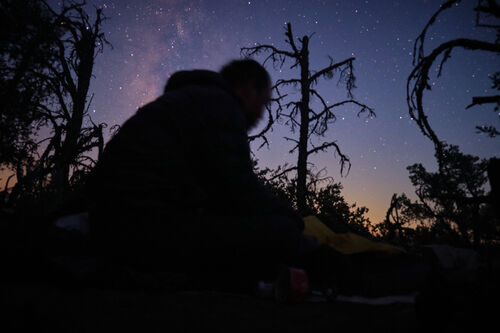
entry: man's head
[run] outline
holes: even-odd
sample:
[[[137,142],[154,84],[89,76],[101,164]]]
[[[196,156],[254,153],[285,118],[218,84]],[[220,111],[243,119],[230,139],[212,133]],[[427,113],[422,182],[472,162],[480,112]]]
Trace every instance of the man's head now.
[[[220,74],[235,92],[244,101],[244,110],[247,121],[247,125],[248,129],[253,128],[263,116],[265,107],[270,102],[271,96],[271,79],[265,68],[256,61],[251,59],[244,59],[242,60],[234,60],[222,67]]]

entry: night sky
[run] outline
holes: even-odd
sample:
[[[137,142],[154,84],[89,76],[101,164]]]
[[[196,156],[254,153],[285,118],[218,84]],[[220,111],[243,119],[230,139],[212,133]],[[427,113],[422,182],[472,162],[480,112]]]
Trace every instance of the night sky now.
[[[374,223],[382,220],[393,193],[406,193],[413,197],[413,188],[408,178],[407,166],[419,162],[433,171],[436,167],[431,142],[423,136],[409,116],[406,101],[406,80],[411,70],[413,41],[442,1],[419,0],[405,1],[372,0],[368,1],[264,1],[214,0],[182,1],[178,0],[126,1],[88,1],[93,5],[104,8],[104,14],[110,18],[103,26],[107,38],[113,46],[97,58],[91,91],[96,94],[90,109],[94,121],[120,125],[141,106],[159,96],[169,76],[178,70],[199,68],[217,70],[229,60],[240,57],[240,48],[258,43],[272,44],[281,49],[286,49],[284,30],[285,22],[291,22],[295,37],[315,32],[310,43],[311,70],[319,70],[329,64],[328,54],[338,61],[353,56],[357,87],[354,91],[355,98],[375,109],[377,118],[369,119],[362,115],[358,118],[354,106],[337,110],[337,121],[331,126],[325,139],[335,139],[353,164],[348,177],[341,177],[339,163],[332,151],[318,155],[312,160],[318,168],[326,167],[329,175],[344,185],[344,194],[348,202],[366,206],[370,209],[369,216]],[[457,145],[465,152],[483,157],[500,156],[500,141],[475,133],[475,125],[499,125],[498,116],[491,105],[464,110],[473,96],[493,94],[488,76],[498,70],[498,58],[493,54],[454,50],[441,78],[432,77],[432,90],[424,95],[425,106],[431,124],[440,138]],[[476,2],[469,0],[445,12],[427,34],[426,52],[443,42],[458,37],[472,38],[495,41],[495,33],[475,26],[475,15],[472,9]],[[291,143],[284,140],[283,135],[291,136],[287,128],[277,125],[270,137],[271,146],[256,152],[257,144],[252,144],[260,165],[274,167],[285,162],[295,162],[296,157],[288,154]],[[320,82],[318,89],[331,104],[346,98],[346,91],[333,80]],[[289,69],[290,63],[286,63],[282,71],[274,70],[270,62],[266,66],[273,79],[297,77],[298,71]]]

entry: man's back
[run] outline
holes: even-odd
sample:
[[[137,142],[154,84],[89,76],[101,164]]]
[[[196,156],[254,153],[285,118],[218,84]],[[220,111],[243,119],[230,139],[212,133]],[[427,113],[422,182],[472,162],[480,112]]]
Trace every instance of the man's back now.
[[[91,232],[103,250],[126,261],[137,254],[137,261],[142,261],[144,257],[138,253],[154,253],[179,250],[181,244],[198,244],[200,250],[211,242],[206,239],[210,232],[214,238],[225,230],[234,237],[251,236],[252,232],[244,229],[249,227],[262,234],[268,243],[289,241],[290,245],[279,245],[291,252],[296,245],[302,226],[300,220],[287,205],[277,201],[258,181],[253,171],[247,139],[245,118],[240,101],[227,87],[220,75],[214,72],[199,70],[174,74],[167,84],[165,94],[153,102],[143,107],[125,123],[119,132],[108,144],[88,183],[88,191],[91,202]],[[282,223],[289,225],[290,232],[276,232],[267,236],[250,218],[254,217],[263,222],[266,216],[286,217],[290,219]],[[224,243],[229,238],[222,235],[218,242]],[[216,235],[217,222],[221,231]]]
[[[213,149],[218,144],[219,129],[225,122],[234,129],[243,126],[243,115],[239,113],[237,101],[219,86],[214,84],[194,85],[186,82],[167,91],[159,98],[143,107],[123,125],[118,134],[109,142],[89,184],[90,190],[102,200],[112,203],[116,199],[121,207],[127,202],[126,210],[148,207],[158,201],[162,204],[159,208],[168,210],[167,214],[174,213],[169,210],[174,208],[179,211],[200,203],[192,200],[201,200],[201,181],[207,180],[201,173],[210,168],[210,163],[217,163],[217,160],[211,160],[207,149]]]

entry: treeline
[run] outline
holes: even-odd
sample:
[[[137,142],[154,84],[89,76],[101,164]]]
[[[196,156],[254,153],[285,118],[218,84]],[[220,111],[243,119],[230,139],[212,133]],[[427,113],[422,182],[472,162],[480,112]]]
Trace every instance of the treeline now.
[[[326,175],[324,170],[314,174],[310,158],[315,154],[331,151],[338,156],[342,173],[349,173],[350,161],[335,139],[314,146],[312,138],[321,140],[336,120],[336,111],[346,105],[358,107],[358,115],[375,116],[373,108],[356,100],[353,94],[355,86],[354,57],[331,63],[318,70],[310,68],[310,36],[294,37],[290,23],[285,26],[286,48],[280,49],[273,45],[261,44],[241,50],[243,56],[267,55],[262,63],[271,62],[276,69],[288,64],[300,73],[297,77],[281,78],[273,84],[275,98],[267,110],[268,122],[261,132],[249,137],[250,141],[262,139],[261,147],[269,143],[266,136],[276,123],[288,125],[292,136],[283,138],[291,143],[290,154],[296,154],[296,163],[283,165],[276,169],[255,169],[259,177],[278,196],[291,203],[303,216],[315,214],[335,231],[352,231],[371,237],[410,247],[422,244],[439,242],[463,246],[476,246],[497,243],[500,238],[499,197],[499,159],[483,159],[462,153],[458,147],[441,141],[432,129],[422,106],[423,92],[428,88],[429,70],[437,59],[436,52],[444,54],[439,71],[454,47],[464,47],[461,43],[469,43],[466,48],[500,53],[499,39],[492,43],[471,40],[445,43],[425,56],[423,49],[426,33],[441,12],[457,1],[446,1],[431,19],[415,42],[415,68],[408,80],[408,99],[409,112],[425,135],[434,142],[439,169],[431,173],[418,163],[408,167],[410,179],[414,187],[417,200],[410,200],[406,194],[393,194],[385,220],[375,223],[367,217],[368,208],[347,203],[342,195],[342,185]],[[85,200],[79,193],[104,148],[106,123],[95,124],[88,112],[94,95],[89,92],[95,60],[109,44],[102,30],[105,18],[100,8],[95,9],[89,14],[85,2],[64,2],[56,10],[43,0],[4,0],[0,4],[0,174],[4,182],[0,194],[0,212],[3,216],[28,213],[32,216],[51,216],[85,210]],[[345,90],[346,98],[328,103],[316,89],[322,80],[336,80],[336,88]],[[500,17],[500,8],[490,1],[479,1],[476,11]],[[498,111],[499,96],[487,96],[488,98],[475,97],[470,106],[492,102]],[[498,131],[492,125],[481,125],[477,128],[494,139]],[[300,91],[298,100],[290,99],[289,88]],[[500,89],[497,72],[493,78],[493,89]],[[312,109],[312,99],[319,101],[320,109]],[[477,15],[477,27],[484,26]],[[116,128],[109,128],[111,134]]]

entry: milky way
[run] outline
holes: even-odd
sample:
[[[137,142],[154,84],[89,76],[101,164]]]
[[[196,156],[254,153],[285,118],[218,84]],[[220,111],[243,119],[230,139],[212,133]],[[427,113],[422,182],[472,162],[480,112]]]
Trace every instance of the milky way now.
[[[413,194],[406,166],[420,161],[431,170],[435,168],[432,144],[421,135],[416,125],[409,118],[405,92],[406,80],[411,70],[413,42],[432,14],[438,9],[440,1],[228,1],[196,1],[158,0],[154,1],[89,1],[95,6],[102,7],[109,18],[104,25],[104,31],[113,48],[107,47],[97,60],[91,89],[95,96],[91,109],[94,121],[121,124],[141,106],[159,96],[168,77],[177,70],[200,68],[217,70],[230,59],[240,57],[240,47],[264,43],[285,49],[284,24],[290,21],[296,37],[313,34],[310,46],[312,69],[318,70],[328,65],[330,54],[337,62],[355,55],[356,99],[376,109],[377,118],[356,117],[356,107],[338,109],[337,118],[324,139],[335,139],[353,164],[348,177],[341,178],[338,160],[332,152],[318,155],[312,160],[319,169],[326,167],[330,175],[344,184],[344,194],[348,202],[366,206],[370,209],[369,215],[373,222],[381,222],[393,192]],[[498,115],[488,106],[465,110],[473,96],[492,94],[488,77],[498,69],[498,59],[493,54],[456,50],[446,64],[442,78],[432,77],[432,91],[425,94],[425,105],[431,124],[442,139],[460,146],[464,152],[486,157],[499,156],[500,140],[490,139],[475,133],[475,125],[490,124],[498,126]],[[445,12],[430,30],[426,44],[426,52],[447,40],[458,37],[474,38],[494,41],[495,33],[474,26],[473,0],[465,2]],[[282,138],[291,135],[286,127],[277,125],[270,137],[271,147],[256,151],[257,145],[251,144],[261,166],[276,166],[296,159],[287,153],[291,145]],[[330,103],[346,99],[346,91],[333,80],[321,82],[318,89]],[[270,64],[266,66],[274,79],[296,77],[298,71],[289,69],[291,63],[276,71]]]

